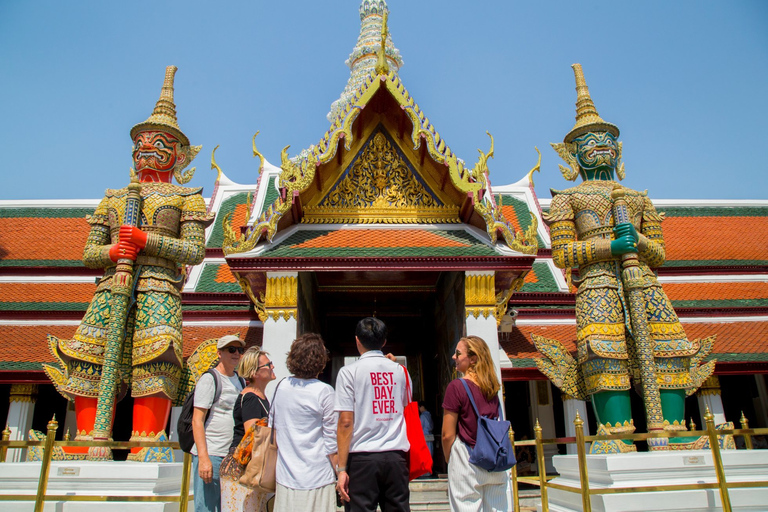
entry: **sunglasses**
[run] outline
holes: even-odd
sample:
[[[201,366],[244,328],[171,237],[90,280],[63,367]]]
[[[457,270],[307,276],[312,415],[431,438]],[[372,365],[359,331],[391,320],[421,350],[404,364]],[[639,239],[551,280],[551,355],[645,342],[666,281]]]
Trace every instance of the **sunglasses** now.
[[[245,351],[244,347],[238,347],[230,346],[225,349],[231,354],[233,354],[237,352],[242,355]]]
[[[258,370],[265,367],[274,367],[274,365],[272,361],[268,361],[268,362],[262,365],[257,366],[256,370]]]

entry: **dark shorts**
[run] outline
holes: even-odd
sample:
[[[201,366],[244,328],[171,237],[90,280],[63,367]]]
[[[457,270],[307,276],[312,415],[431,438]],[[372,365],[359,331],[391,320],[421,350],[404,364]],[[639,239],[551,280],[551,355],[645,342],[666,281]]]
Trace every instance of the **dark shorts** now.
[[[401,451],[390,451],[386,452],[360,452],[350,453],[348,459],[349,488],[350,502],[344,505],[347,512],[375,512],[378,504],[382,512],[410,511],[408,478],[409,474],[406,452]]]

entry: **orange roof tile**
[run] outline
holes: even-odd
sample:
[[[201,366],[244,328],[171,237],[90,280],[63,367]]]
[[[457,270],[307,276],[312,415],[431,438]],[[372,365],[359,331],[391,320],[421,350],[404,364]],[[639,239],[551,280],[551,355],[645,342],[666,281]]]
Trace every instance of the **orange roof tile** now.
[[[520,223],[517,217],[517,214],[513,205],[503,205],[500,207],[503,215],[509,223],[514,229],[515,232],[522,232],[524,231],[521,227]]]
[[[768,253],[768,217],[718,217],[710,216],[708,217],[667,217],[662,224],[666,248],[667,261],[684,260],[765,260]]]
[[[413,229],[373,229],[351,230],[346,229],[331,232],[325,235],[319,236],[293,246],[298,249],[311,248],[341,247],[370,248],[397,247],[471,247],[468,244],[433,233],[427,230]]]
[[[220,283],[236,283],[237,281],[231,271],[229,265],[223,264],[225,265],[219,265],[217,271],[215,278],[215,282]]]
[[[8,260],[82,260],[83,250],[90,228],[84,218],[39,218],[20,217],[16,218],[0,218],[0,258]]]
[[[741,299],[768,299],[768,282],[698,282],[694,283],[664,283],[663,287],[670,300],[718,300]]]
[[[89,303],[96,289],[95,281],[88,283],[0,283],[0,302],[15,302],[38,303],[60,302]]]

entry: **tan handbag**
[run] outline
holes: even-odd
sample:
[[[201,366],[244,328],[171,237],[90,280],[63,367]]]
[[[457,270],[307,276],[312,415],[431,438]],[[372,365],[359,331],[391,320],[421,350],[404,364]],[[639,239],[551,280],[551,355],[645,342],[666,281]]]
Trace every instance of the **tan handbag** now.
[[[276,489],[276,475],[277,447],[275,435],[275,429],[264,426],[256,426],[254,433],[252,457],[239,481],[242,485],[252,488],[256,488],[264,492],[274,493]],[[271,420],[274,425],[274,401],[271,407],[273,420]],[[277,396],[278,383],[274,396]]]

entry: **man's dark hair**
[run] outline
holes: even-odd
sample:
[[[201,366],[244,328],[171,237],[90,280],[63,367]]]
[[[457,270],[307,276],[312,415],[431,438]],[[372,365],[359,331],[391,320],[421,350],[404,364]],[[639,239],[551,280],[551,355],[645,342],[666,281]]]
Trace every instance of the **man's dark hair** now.
[[[370,350],[378,350],[382,348],[386,342],[387,330],[386,325],[380,319],[369,317],[359,321],[356,328],[356,336],[365,349]]]

